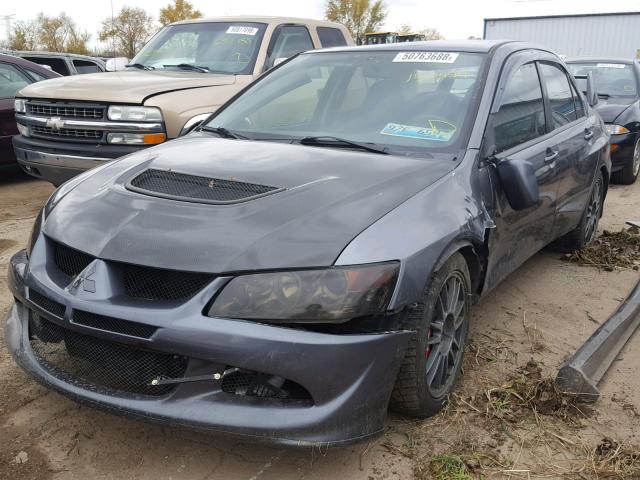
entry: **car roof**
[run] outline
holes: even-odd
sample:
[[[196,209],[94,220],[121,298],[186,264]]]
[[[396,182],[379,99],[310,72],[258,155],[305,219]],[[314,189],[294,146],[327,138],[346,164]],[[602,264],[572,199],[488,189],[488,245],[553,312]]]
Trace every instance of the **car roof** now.
[[[24,55],[36,57],[67,57],[81,59],[103,61],[98,58],[86,55],[70,53],[60,52],[38,51],[7,51],[6,53],[18,56],[22,56]]]
[[[27,68],[36,72],[44,76],[49,78],[53,78],[61,76],[61,75],[38,64],[27,60],[17,56],[6,54],[0,54],[0,61],[15,64]]]
[[[263,23],[266,24],[298,23],[302,24],[318,26],[328,26],[342,29],[346,28],[341,24],[324,20],[294,17],[268,16],[251,16],[241,15],[239,16],[202,17],[194,19],[184,20],[172,23],[171,25],[198,23],[231,22]]]
[[[320,53],[328,51],[355,51],[370,50],[393,51],[423,51],[426,49],[440,51],[454,51],[476,53],[486,53],[499,48],[506,48],[513,51],[529,49],[535,49],[553,53],[552,51],[544,47],[524,42],[508,40],[430,40],[414,42],[398,43],[375,45],[364,45],[353,47],[338,47],[326,49],[310,51],[305,53]]]
[[[613,63],[628,64],[632,64],[636,62],[636,60],[627,58],[613,57],[571,57],[565,59],[565,63],[602,63]]]

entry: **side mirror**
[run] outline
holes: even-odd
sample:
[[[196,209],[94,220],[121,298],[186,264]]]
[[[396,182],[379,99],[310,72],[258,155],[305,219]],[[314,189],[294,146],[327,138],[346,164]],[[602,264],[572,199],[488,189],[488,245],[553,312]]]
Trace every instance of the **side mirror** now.
[[[113,58],[109,58],[106,62],[106,71],[110,72],[113,71],[117,71],[124,70],[126,66],[129,62],[129,59],[125,57],[117,57]]]
[[[590,106],[594,107],[599,103],[599,99],[595,82],[592,72],[589,72],[585,75],[576,75],[574,76],[577,82],[578,86],[584,93]]]
[[[535,170],[533,166],[529,161],[505,159],[500,161],[496,162],[496,166],[501,185],[510,204],[514,210],[522,210],[539,204],[539,188]]]

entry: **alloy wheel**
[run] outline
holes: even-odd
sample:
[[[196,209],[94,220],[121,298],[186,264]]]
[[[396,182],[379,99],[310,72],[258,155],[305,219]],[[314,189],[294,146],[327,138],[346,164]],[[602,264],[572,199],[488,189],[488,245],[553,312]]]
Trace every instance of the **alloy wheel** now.
[[[428,333],[427,347],[425,354],[427,358],[426,367],[427,386],[434,397],[441,397],[450,386],[462,359],[463,346],[467,313],[467,288],[463,276],[458,272],[453,272],[444,283],[436,301],[433,316]]]
[[[585,244],[589,244],[592,241],[596,234],[602,206],[601,196],[602,188],[602,182],[598,179],[593,187],[588,207],[587,207],[585,223]]]
[[[640,172],[640,140],[639,138],[635,145],[634,152],[632,162],[632,167],[633,177],[637,177]]]

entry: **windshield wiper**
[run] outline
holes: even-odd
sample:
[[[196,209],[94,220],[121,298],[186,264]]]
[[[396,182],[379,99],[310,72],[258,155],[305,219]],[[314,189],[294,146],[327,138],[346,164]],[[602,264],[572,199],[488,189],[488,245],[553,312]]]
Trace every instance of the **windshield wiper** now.
[[[231,131],[224,127],[218,127],[202,126],[201,130],[218,134],[220,137],[234,139],[242,139],[249,140],[250,138]]]
[[[131,63],[133,64],[128,64],[124,66],[127,67],[131,67],[143,70],[153,70],[156,68],[151,66],[150,66],[139,63]]]
[[[182,64],[172,65],[164,65],[162,66],[166,68],[171,67],[179,68],[185,70],[197,71],[203,73],[207,73],[210,71],[208,67],[194,65],[185,63],[180,63]]]
[[[374,143],[364,143],[332,136],[308,136],[299,140],[299,143],[303,145],[314,146],[343,146],[354,147],[362,150],[380,154],[389,154],[387,147],[380,146]]]

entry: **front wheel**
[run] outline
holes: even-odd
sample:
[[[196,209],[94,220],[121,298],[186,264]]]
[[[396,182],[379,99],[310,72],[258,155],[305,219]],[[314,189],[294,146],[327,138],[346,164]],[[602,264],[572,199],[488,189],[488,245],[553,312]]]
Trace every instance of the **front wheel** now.
[[[467,264],[461,253],[455,253],[434,275],[426,289],[422,299],[411,313],[410,319],[416,326],[416,330],[411,339],[393,391],[390,404],[391,408],[405,414],[421,417],[433,416],[442,409],[455,385],[461,370],[464,348],[469,329],[471,282]]]
[[[640,173],[640,136],[636,142],[633,155],[627,162],[623,168],[613,173],[611,178],[613,183],[628,185],[634,184]]]

